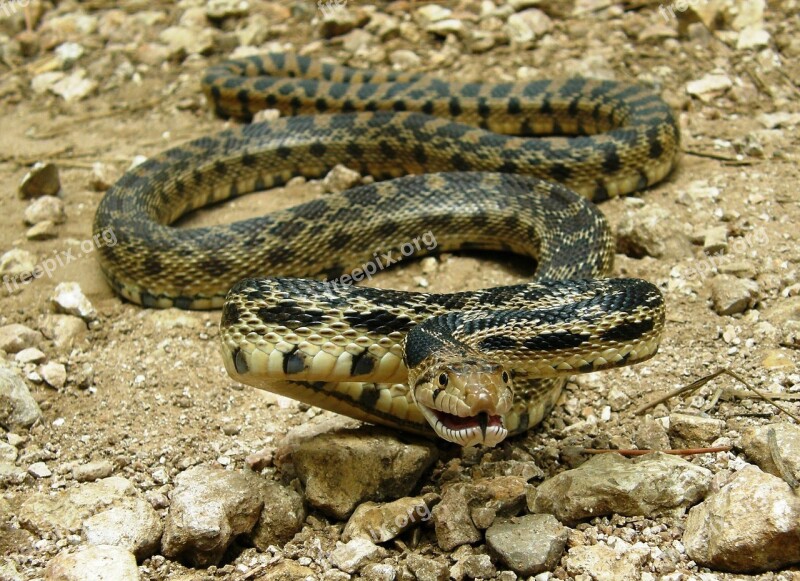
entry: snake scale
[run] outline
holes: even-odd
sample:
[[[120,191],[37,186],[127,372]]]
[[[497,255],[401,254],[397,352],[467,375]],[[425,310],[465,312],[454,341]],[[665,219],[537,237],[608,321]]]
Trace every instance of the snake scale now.
[[[217,115],[249,121],[260,108],[277,108],[286,116],[274,121],[243,125],[169,149],[127,172],[106,194],[96,213],[95,232],[113,228],[118,244],[99,248],[101,268],[117,294],[146,307],[221,308],[222,354],[227,372],[237,380],[366,421],[469,445],[493,445],[538,423],[553,406],[568,375],[638,362],[656,353],[664,321],[664,301],[658,289],[644,280],[610,278],[614,244],[603,216],[590,202],[644,189],[664,178],[677,162],[680,135],[673,112],[656,93],[642,86],[577,78],[494,84],[450,82],[429,75],[357,70],[287,53],[224,62],[207,70],[201,84]],[[346,284],[403,256],[468,249],[512,252],[537,260],[535,282],[446,295],[382,290]],[[225,225],[188,229],[169,226],[188,211],[220,201],[285,184],[291,177],[322,178],[338,163],[380,180],[268,215]]]

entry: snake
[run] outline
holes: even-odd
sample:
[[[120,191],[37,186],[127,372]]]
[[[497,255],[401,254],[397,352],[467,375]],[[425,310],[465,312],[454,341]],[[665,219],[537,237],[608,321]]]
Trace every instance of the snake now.
[[[94,232],[113,231],[117,243],[98,248],[100,267],[111,287],[124,299],[149,308],[222,309],[219,334],[224,367],[234,380],[393,430],[440,438],[464,446],[493,446],[540,423],[556,404],[568,376],[642,362],[657,353],[665,317],[664,298],[656,285],[640,279],[611,278],[615,244],[607,221],[593,203],[642,190],[664,179],[678,162],[679,130],[675,115],[655,90],[637,84],[580,78],[488,83],[448,80],[434,74],[356,69],[287,52],[224,61],[207,69],[200,81],[208,102],[218,116],[234,120],[231,128],[167,149],[128,171],[107,191],[96,212]],[[374,288],[360,283],[402,260],[462,250],[518,254],[536,268],[531,280],[522,284],[443,294]],[[226,224],[195,228],[175,227],[175,221],[193,210],[253,192],[278,188],[297,176],[319,180],[339,165],[375,180],[270,214]],[[252,122],[261,109],[278,109],[281,118]]]

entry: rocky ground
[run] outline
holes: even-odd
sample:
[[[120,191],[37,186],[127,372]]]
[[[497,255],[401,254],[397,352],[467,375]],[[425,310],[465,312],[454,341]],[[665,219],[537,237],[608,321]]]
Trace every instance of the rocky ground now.
[[[0,4],[0,194],[7,209],[1,214],[0,415],[0,579],[409,579],[741,579],[795,579],[800,558],[800,429],[790,415],[800,412],[800,274],[798,169],[800,109],[800,1],[710,0],[664,4],[642,0],[380,2],[140,1],[52,2],[4,0]],[[217,347],[218,313],[144,310],[116,299],[102,278],[93,254],[114,235],[92,239],[91,220],[103,191],[137,159],[227,126],[208,112],[197,83],[202,69],[230,55],[243,55],[284,49],[358,67],[424,71],[459,80],[521,80],[574,74],[652,84],[680,114],[684,153],[680,167],[668,180],[636,198],[611,200],[601,206],[619,237],[616,275],[643,277],[661,286],[668,303],[668,325],[659,357],[633,368],[582,377],[568,387],[554,413],[540,427],[493,450],[462,449],[392,434],[233,383],[225,374]],[[517,282],[530,274],[512,260],[446,255],[383,272],[374,283],[384,287],[449,291]],[[236,219],[320,195],[325,185],[297,180],[290,187],[197,213],[186,224],[209,224]],[[744,383],[725,375],[637,414],[640,405],[725,367],[754,388],[774,395],[775,404],[760,400]],[[717,447],[721,450],[682,458],[657,453],[638,458],[588,454],[586,449],[665,449]]]

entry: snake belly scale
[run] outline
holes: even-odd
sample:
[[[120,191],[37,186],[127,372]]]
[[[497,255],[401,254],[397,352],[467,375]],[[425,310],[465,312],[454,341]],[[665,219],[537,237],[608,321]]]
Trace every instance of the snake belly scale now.
[[[271,54],[222,63],[207,70],[201,85],[218,115],[249,121],[258,109],[276,108],[289,117],[237,127],[166,150],[129,171],[108,192],[97,209],[95,232],[113,228],[118,243],[99,248],[100,265],[111,286],[124,298],[147,307],[223,308],[220,327],[225,368],[239,381],[360,419],[467,445],[493,445],[536,424],[551,410],[568,375],[636,363],[656,353],[664,322],[664,300],[657,288],[642,279],[606,279],[612,267],[613,241],[603,215],[589,202],[641,190],[663,179],[678,161],[679,133],[674,114],[655,92],[637,85],[579,79],[490,84],[449,82],[427,75],[355,70],[289,54]],[[471,249],[513,252],[538,261],[534,282],[446,295],[353,287],[335,280],[383,254],[388,256],[425,231],[435,238],[435,252]],[[321,178],[338,163],[381,181],[260,217],[215,227],[180,229],[169,226],[185,213],[206,205],[284,184],[293,177]],[[416,257],[434,251],[433,246],[417,248]]]

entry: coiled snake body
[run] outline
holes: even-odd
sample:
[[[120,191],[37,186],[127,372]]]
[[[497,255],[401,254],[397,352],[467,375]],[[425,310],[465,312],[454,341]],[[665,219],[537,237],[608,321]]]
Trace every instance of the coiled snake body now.
[[[223,359],[229,374],[240,381],[357,418],[468,445],[493,445],[538,423],[553,406],[567,375],[629,364],[654,355],[665,319],[662,295],[652,284],[636,279],[605,279],[612,267],[613,243],[603,216],[583,198],[599,200],[645,188],[663,178],[676,163],[679,137],[673,113],[656,94],[639,86],[581,79],[494,84],[452,83],[428,76],[358,71],[283,53],[226,62],[207,71],[202,86],[218,114],[250,120],[256,110],[272,106],[293,117],[241,126],[170,149],[131,170],[106,194],[97,211],[95,231],[113,228],[118,244],[100,247],[101,268],[115,290],[126,299],[150,307],[223,308],[221,330]],[[356,280],[382,259],[406,250],[413,239],[415,255],[462,249],[506,250],[538,260],[535,283],[444,295],[380,290],[349,285],[344,275]],[[184,214],[209,203],[284,184],[293,176],[322,177],[338,163],[383,180],[265,216],[212,228],[176,229],[168,226]]]

